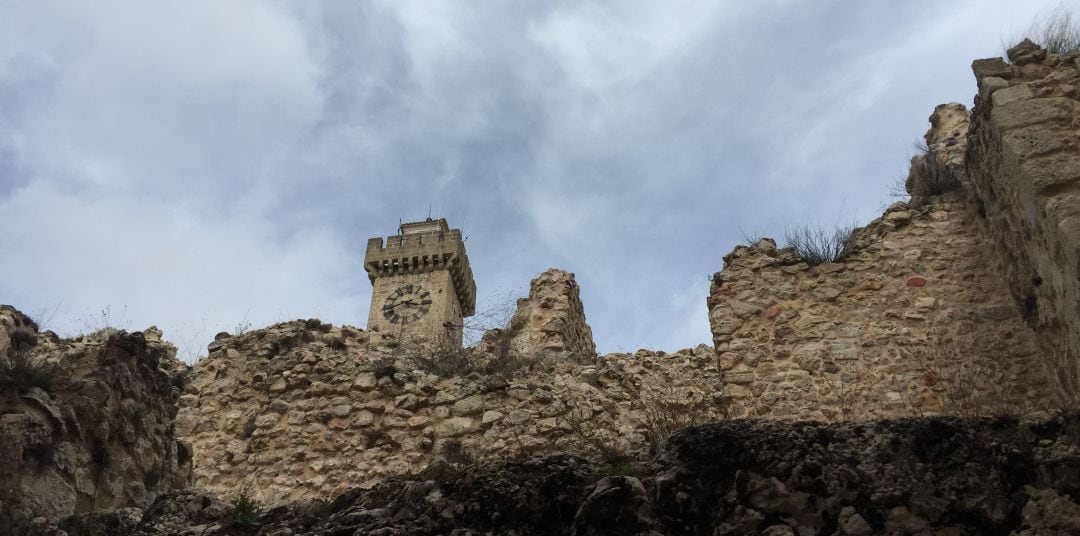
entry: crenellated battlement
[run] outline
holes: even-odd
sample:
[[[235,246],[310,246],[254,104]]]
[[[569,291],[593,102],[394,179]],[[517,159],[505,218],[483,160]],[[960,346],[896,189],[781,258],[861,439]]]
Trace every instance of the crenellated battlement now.
[[[445,232],[439,231],[410,233],[390,236],[385,238],[377,237],[369,239],[367,245],[367,254],[370,255],[374,252],[400,250],[411,248],[432,247],[447,244],[463,244],[461,232],[458,228]]]
[[[443,270],[449,270],[463,316],[471,316],[475,311],[476,287],[460,229],[449,229],[445,219],[401,224],[401,234],[384,238],[378,237],[369,239],[366,248],[364,267],[372,284],[379,277],[425,273]]]

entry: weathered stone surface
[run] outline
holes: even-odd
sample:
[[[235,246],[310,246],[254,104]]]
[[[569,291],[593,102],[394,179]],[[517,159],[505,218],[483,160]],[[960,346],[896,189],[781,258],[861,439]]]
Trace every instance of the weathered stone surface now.
[[[1019,164],[1020,172],[1029,179],[1035,193],[1054,195],[1053,190],[1059,190],[1069,186],[1074,186],[1080,183],[1080,154],[1068,152],[1046,155],[1040,158],[1025,160]]]
[[[180,397],[185,368],[175,357],[175,348],[162,341],[156,329],[148,334],[109,330],[73,339],[60,339],[50,333],[38,333],[36,325],[16,309],[2,304],[0,314],[0,381],[0,532],[24,530],[35,516],[54,519],[95,508],[102,509],[149,505],[160,492],[186,485],[191,477],[191,448],[176,441],[173,429],[178,402],[193,409],[199,398]],[[6,364],[15,359],[28,359],[49,372],[40,374],[34,385],[19,383],[27,378],[7,375]]]
[[[873,534],[873,530],[863,517],[852,506],[844,506],[840,511],[838,521],[838,532],[843,535],[852,536],[869,536]]]
[[[991,58],[974,60],[972,67],[976,77],[977,81],[989,77],[1007,79],[1013,77],[1013,69],[1000,57],[998,58]]]
[[[1051,55],[1028,40],[1009,51],[1015,66],[1021,66],[1008,89],[998,89],[991,100],[977,100],[972,114],[967,165],[972,196],[986,216],[992,253],[987,256],[1003,267],[1007,287],[1023,320],[1038,332],[1048,355],[1067,355],[1069,360],[1080,358],[1080,273],[1080,227],[1073,223],[1080,204],[1075,192],[1080,176],[1080,106],[1075,89],[1080,77],[1075,65],[1080,54]],[[1007,92],[1025,94],[1026,99],[1009,102],[997,97]],[[987,76],[977,68],[976,77]]]
[[[283,414],[287,412],[289,408],[289,404],[281,399],[276,399],[271,402],[270,408],[271,410],[280,414]]]
[[[857,249],[836,267],[825,264],[810,270],[786,270],[778,266],[763,267],[758,259],[777,254],[770,248],[739,246],[726,258],[724,270],[715,279],[707,302],[716,351],[735,413],[772,418],[846,419],[964,411],[990,412],[998,403],[1017,408],[1046,407],[1044,370],[1035,336],[1012,311],[1012,298],[1002,291],[1007,283],[997,264],[986,260],[992,253],[978,214],[955,195],[933,199],[920,207],[902,203],[889,207],[881,218],[856,231]],[[963,126],[967,125],[963,107],[947,106],[935,110],[935,126],[927,135],[928,143],[950,153],[940,157],[946,165],[963,165]],[[994,392],[978,392],[979,403],[960,406],[947,394],[966,379],[941,370],[947,367],[941,348],[959,352],[981,386]],[[777,289],[797,289],[781,298]]]
[[[442,422],[435,426],[435,433],[436,437],[444,438],[451,437],[457,437],[475,430],[476,424],[474,419],[466,417],[452,417]]]
[[[999,129],[1008,130],[1044,123],[1065,123],[1061,126],[1067,126],[1071,120],[1074,110],[1074,100],[1067,97],[1046,97],[1044,98],[1011,101],[1003,105],[996,105],[991,108],[990,113],[992,120]],[[994,99],[1009,90],[1000,90],[994,94]]]
[[[926,137],[928,153],[917,157],[958,180],[964,192],[943,197],[912,200],[914,207],[889,207],[882,218],[857,231],[855,252],[845,261],[849,272],[873,274],[872,280],[849,281],[842,273],[820,277],[824,270],[776,265],[784,250],[739,246],[727,258],[706,302],[721,369],[741,371],[725,378],[741,388],[724,390],[746,402],[751,411],[765,416],[850,416],[851,410],[877,415],[955,410],[954,389],[942,386],[942,362],[963,357],[962,367],[981,377],[975,390],[985,401],[1006,400],[1015,408],[1035,409],[1061,406],[1072,388],[1060,386],[1060,369],[1080,356],[1080,193],[1080,104],[1077,99],[1079,53],[1050,54],[1028,40],[1010,50],[1011,66],[999,58],[975,61],[973,67],[980,89],[971,118],[959,103],[936,107]],[[897,530],[915,530],[901,510],[896,512]],[[842,334],[840,328],[853,320],[862,327],[857,335]],[[813,350],[817,340],[830,340],[828,355]],[[756,305],[767,309],[763,319],[744,313]],[[791,370],[806,370],[810,379],[798,379]],[[995,338],[1006,346],[971,342]]]
[[[362,372],[355,377],[353,383],[353,387],[362,390],[370,390],[376,386],[378,380],[373,372]]]
[[[372,425],[375,421],[375,414],[370,411],[362,410],[355,413],[352,426],[357,427],[364,427]]]
[[[518,300],[517,309],[510,322],[510,344],[516,351],[527,354],[543,352],[566,352],[584,355],[595,355],[596,351],[591,329],[585,319],[584,309],[579,296],[579,289],[573,273],[550,268],[531,282],[529,296]]]
[[[985,100],[990,98],[993,93],[1000,89],[1008,88],[1009,84],[1007,80],[998,77],[988,76],[979,81],[980,97]],[[964,134],[966,135],[966,130]]]
[[[1041,48],[1039,45],[1028,38],[1026,38],[1007,50],[1007,58],[1015,65],[1025,65],[1034,62],[1041,61],[1047,58],[1047,51]]]
[[[279,415],[274,415],[269,414],[265,415],[261,415],[257,417],[254,422],[255,427],[262,429],[273,428],[279,421]]]
[[[181,407],[177,433],[194,445],[196,484],[231,498],[241,482],[259,488],[261,500],[274,504],[310,498],[328,498],[350,483],[373,483],[393,474],[420,472],[434,460],[443,441],[457,440],[469,455],[480,459],[517,456],[523,452],[568,451],[591,453],[595,451],[570,425],[582,418],[589,433],[621,444],[629,453],[646,450],[645,407],[674,389],[682,396],[674,402],[704,420],[724,415],[723,384],[714,352],[706,345],[669,353],[642,350],[593,358],[580,354],[573,359],[566,353],[520,356],[524,366],[508,377],[491,377],[464,369],[455,374],[435,374],[417,359],[428,356],[425,349],[404,344],[389,349],[379,334],[349,327],[329,327],[304,320],[275,325],[218,341],[218,350],[196,364],[188,395],[200,402]],[[311,459],[338,457],[358,460],[346,471],[323,470],[311,478]],[[285,387],[279,392],[264,387],[279,382]]]
[[[1018,154],[1022,154],[1029,158],[1040,156],[1066,149],[1075,142],[1056,133],[1048,130],[1039,125],[1034,125],[1027,127],[1014,129],[1005,133],[1002,140],[1011,147]]]
[[[1009,87],[1006,81],[1006,86],[1001,88],[993,94],[992,100],[996,106],[1003,106],[1012,102],[1029,99],[1034,96],[1029,86],[1022,84]],[[1001,79],[994,79],[994,85],[1000,85],[996,81]]]
[[[459,416],[471,416],[479,414],[484,410],[484,400],[482,396],[478,395],[474,395],[469,397],[456,401],[451,408],[452,415]]]
[[[653,462],[612,466],[564,454],[513,461],[486,461],[471,465],[438,463],[421,474],[387,479],[365,489],[344,487],[334,500],[284,505],[264,512],[257,526],[258,534],[378,534],[382,535],[483,534],[673,535],[678,534],[811,534],[872,535],[984,534],[1063,535],[1080,531],[1080,505],[1075,498],[1074,468],[1080,466],[1080,451],[1073,431],[1080,427],[1076,416],[1028,423],[1004,419],[965,420],[940,418],[826,424],[744,420],[720,422],[679,431]],[[192,489],[160,496],[145,512],[82,517],[84,526],[106,521],[122,534],[153,536],[210,533],[252,533],[230,521],[234,509],[215,497]]]

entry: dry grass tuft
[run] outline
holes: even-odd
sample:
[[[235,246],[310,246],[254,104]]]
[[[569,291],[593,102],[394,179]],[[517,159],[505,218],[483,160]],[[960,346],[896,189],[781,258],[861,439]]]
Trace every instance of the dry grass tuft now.
[[[962,186],[958,177],[945,166],[940,163],[925,144],[920,142],[915,147],[921,152],[911,159],[909,172],[904,184],[904,188],[911,197],[911,206],[920,206],[930,197],[959,190]]]
[[[6,391],[24,393],[35,387],[40,388],[48,392],[52,392],[61,376],[61,371],[58,366],[43,359],[38,358],[33,355],[33,349],[37,343],[36,335],[32,330],[25,328],[16,328],[10,332],[10,344],[6,357],[0,357],[0,391]]]
[[[854,225],[838,226],[830,232],[821,226],[804,225],[788,227],[785,232],[786,247],[794,248],[797,256],[804,262],[811,266],[832,262],[839,262],[848,256],[854,249],[854,237],[855,229]]]
[[[1073,13],[1060,6],[1050,12],[1043,18],[1035,22],[1028,33],[1034,36],[1036,41],[1048,52],[1054,54],[1063,54],[1080,51],[1080,24],[1073,20]]]

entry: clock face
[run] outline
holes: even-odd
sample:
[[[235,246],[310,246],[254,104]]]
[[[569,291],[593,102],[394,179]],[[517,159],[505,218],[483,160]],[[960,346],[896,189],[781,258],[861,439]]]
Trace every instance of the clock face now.
[[[383,306],[383,314],[391,323],[404,324],[415,321],[427,313],[432,302],[429,292],[416,284],[405,284],[398,287],[387,299]]]

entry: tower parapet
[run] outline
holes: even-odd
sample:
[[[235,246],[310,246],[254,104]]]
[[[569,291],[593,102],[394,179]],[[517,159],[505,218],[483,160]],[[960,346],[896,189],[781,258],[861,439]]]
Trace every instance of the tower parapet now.
[[[450,331],[456,331],[446,342],[460,344],[462,318],[475,314],[476,287],[460,229],[450,229],[444,218],[401,224],[397,236],[369,238],[366,249],[364,267],[374,288],[368,326],[391,332],[408,331],[411,336],[427,339],[445,337]],[[437,314],[429,315],[432,310]]]

